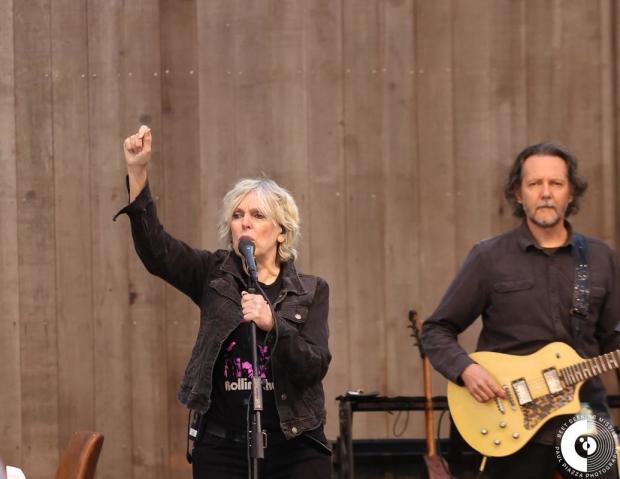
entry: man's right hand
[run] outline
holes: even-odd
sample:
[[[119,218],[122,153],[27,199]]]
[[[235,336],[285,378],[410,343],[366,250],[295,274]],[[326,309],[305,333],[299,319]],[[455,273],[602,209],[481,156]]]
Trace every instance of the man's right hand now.
[[[461,374],[461,378],[469,392],[478,402],[485,402],[494,398],[499,397],[505,399],[507,398],[505,392],[487,370],[478,364],[474,363],[466,367]]]

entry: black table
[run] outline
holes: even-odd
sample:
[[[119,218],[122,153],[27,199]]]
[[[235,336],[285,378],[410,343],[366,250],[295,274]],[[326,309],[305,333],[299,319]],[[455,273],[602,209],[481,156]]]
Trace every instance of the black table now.
[[[424,411],[426,406],[426,399],[422,396],[404,396],[390,397],[374,395],[357,395],[345,394],[336,398],[339,402],[339,437],[337,443],[337,452],[340,464],[340,479],[351,479],[355,477],[354,470],[352,439],[352,420],[354,412],[385,411]],[[436,396],[432,398],[433,410],[447,410],[447,401],[445,396]]]

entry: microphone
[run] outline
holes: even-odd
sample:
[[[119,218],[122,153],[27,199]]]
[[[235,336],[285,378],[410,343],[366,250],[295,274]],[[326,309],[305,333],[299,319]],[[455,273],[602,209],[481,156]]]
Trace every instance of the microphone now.
[[[247,268],[251,278],[255,283],[257,280],[257,270],[254,255],[255,244],[251,239],[243,238],[239,240],[238,248],[240,253],[245,260]]]

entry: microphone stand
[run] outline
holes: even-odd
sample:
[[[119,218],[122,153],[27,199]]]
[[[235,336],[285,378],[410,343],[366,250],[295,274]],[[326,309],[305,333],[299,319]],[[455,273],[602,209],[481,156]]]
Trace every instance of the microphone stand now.
[[[252,320],[251,327],[252,369],[253,367],[252,388],[252,412],[250,416],[250,433],[247,438],[252,462],[252,470],[251,479],[259,479],[259,460],[264,459],[264,442],[263,431],[261,421],[261,413],[263,409],[263,403],[262,382],[259,374],[258,365],[257,349],[256,328],[256,324]],[[253,270],[250,274],[248,289],[248,293],[255,294],[257,283],[256,274]]]

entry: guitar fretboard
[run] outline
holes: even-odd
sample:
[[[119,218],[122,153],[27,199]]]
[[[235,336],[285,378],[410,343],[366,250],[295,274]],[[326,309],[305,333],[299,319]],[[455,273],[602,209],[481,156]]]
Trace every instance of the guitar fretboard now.
[[[620,350],[618,350],[593,358],[587,359],[580,363],[574,364],[559,370],[565,385],[572,385],[586,380],[599,375],[603,373],[620,367]]]

